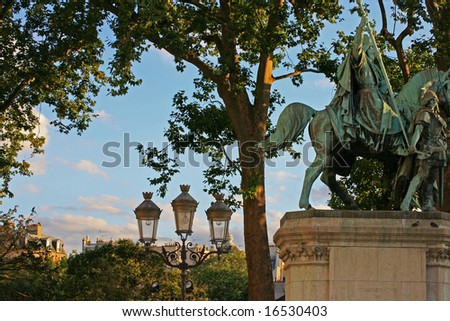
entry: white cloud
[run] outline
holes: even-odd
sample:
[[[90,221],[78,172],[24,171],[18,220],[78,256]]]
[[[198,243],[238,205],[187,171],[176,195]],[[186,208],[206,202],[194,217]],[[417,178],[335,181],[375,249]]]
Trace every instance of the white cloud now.
[[[280,200],[280,193],[278,193],[274,195],[273,195],[266,193],[266,200],[268,203],[275,204],[279,202]]]
[[[50,140],[50,136],[49,132],[50,122],[47,117],[36,110],[32,111],[38,118],[39,119],[37,127],[35,127],[32,131],[33,133],[39,137],[41,137],[45,138],[45,142],[42,148],[44,148],[49,144]],[[30,157],[32,151],[29,143],[25,143],[23,147],[24,147],[20,153],[20,156],[26,158],[26,157]]]
[[[325,89],[329,88],[333,88],[337,85],[335,83],[330,81],[328,78],[323,78],[325,79],[318,79],[313,82],[313,83],[316,88]]]
[[[50,141],[50,136],[49,132],[50,122],[47,117],[42,114],[39,114],[39,125],[35,130],[35,131],[39,136],[44,137],[45,137],[45,141],[44,148]]]
[[[30,165],[30,169],[33,174],[36,175],[43,175],[46,173],[48,165],[48,163],[46,159],[43,155],[38,155],[36,156],[35,156],[28,161]]]
[[[316,209],[320,209],[324,210],[329,209],[327,210],[332,209],[326,204],[318,204],[320,205],[315,205],[314,208]]]
[[[95,212],[99,214],[109,214],[113,216],[129,217],[132,216],[133,211],[139,204],[139,200],[133,199],[124,199],[114,195],[103,194],[99,196],[77,196],[76,206],[70,204],[62,206],[45,205],[41,205],[40,209],[45,212],[49,213],[56,216],[60,211],[71,212],[75,211],[83,213],[88,213]]]
[[[174,221],[173,209],[171,203],[163,203],[155,202],[156,205],[162,210],[162,214],[160,218],[163,221],[170,222]],[[134,205],[136,207],[140,204],[138,203]]]
[[[273,240],[271,239],[280,226],[280,221],[282,217],[283,217],[285,213],[280,211],[269,211],[267,217],[268,232],[269,238],[269,243],[273,243]]]
[[[26,190],[33,194],[37,194],[41,192],[41,189],[37,186],[33,184],[30,183],[25,186],[25,188]]]
[[[95,242],[96,239],[102,239],[106,241],[112,240],[127,239],[136,240],[138,233],[136,224],[129,223],[125,224],[113,224],[103,219],[90,216],[67,214],[62,215],[55,215],[51,218],[43,217],[38,218],[34,221],[42,223],[43,229],[43,233],[60,239],[64,242],[66,252],[69,253],[73,250],[81,251],[81,241],[84,236],[89,236],[91,240]]]
[[[107,173],[97,165],[92,162],[93,161],[87,160],[80,160],[79,162],[73,163],[66,160],[62,158],[57,158],[58,161],[68,166],[73,169],[81,171],[86,172],[91,175],[97,175],[101,176],[106,179],[110,178],[109,177]]]
[[[33,109],[32,114],[38,118],[37,126],[30,131],[31,130],[25,130],[21,129],[21,132],[24,133],[29,134],[30,132],[40,137],[44,137],[45,139],[45,144],[48,143],[49,139],[50,139],[48,126],[49,128],[50,124],[49,120],[45,116],[35,109]],[[32,152],[31,151],[29,144],[25,144],[23,150],[20,152],[26,155]],[[7,140],[2,140],[2,143],[10,145],[10,141],[9,139]]]
[[[76,205],[57,206],[47,205],[39,206],[37,222],[42,222],[44,233],[62,239],[65,244],[65,249],[69,253],[74,249],[81,251],[81,239],[87,234],[93,242],[98,238],[105,240],[131,239],[137,242],[138,234],[137,226],[133,211],[143,199],[139,198],[133,199],[125,199],[114,195],[105,194],[96,196],[79,196],[76,201]],[[163,245],[168,242],[179,241],[179,237],[174,232],[175,225],[172,207],[170,202],[155,202],[163,210],[158,229],[158,244]],[[194,233],[188,240],[195,244],[210,245],[209,227],[208,222],[203,210],[198,210],[194,222]],[[244,248],[243,229],[243,216],[241,212],[233,213],[230,225],[230,232],[233,236],[235,245]]]
[[[311,198],[312,201],[317,204],[318,203],[326,204],[328,200],[330,197],[330,191],[329,189],[326,185],[322,185],[318,188],[314,188],[312,189]],[[319,208],[318,206],[312,205],[316,208]],[[323,205],[323,206],[328,207],[327,205]],[[319,207],[321,208],[323,208],[323,207]]]
[[[100,197],[90,197],[78,196],[78,200],[85,205],[81,209],[88,211],[97,211],[115,215],[121,214],[122,210],[113,204],[120,198],[116,197],[116,198],[110,195],[103,195]]]
[[[105,178],[109,178],[108,177],[107,173],[98,166],[91,161],[87,160],[81,160],[77,163],[73,163],[71,167],[78,170],[87,172],[88,173],[92,175],[99,175]]]
[[[167,50],[162,49],[152,48],[151,51],[153,51],[158,55],[161,60],[162,61],[166,63],[173,63],[173,59],[174,59],[173,55],[166,51]]]
[[[74,249],[81,251],[81,241],[84,236],[89,236],[94,243],[97,238],[107,241],[109,240],[130,239],[137,242],[138,234],[137,224],[132,211],[139,203],[139,201],[122,199],[113,195],[102,195],[98,197],[84,197],[80,196],[77,200],[84,204],[78,208],[74,208],[70,206],[62,207],[40,206],[38,213],[41,217],[37,217],[36,222],[40,222],[43,226],[44,234],[59,238],[65,243],[66,252],[70,253]],[[166,243],[174,241],[179,241],[179,237],[174,233],[174,220],[171,208],[169,212],[162,215],[158,230],[158,244],[164,245]],[[196,215],[194,223],[194,233],[188,240],[195,244],[209,245],[209,228],[206,216]],[[126,213],[127,216],[104,218],[88,214],[73,214],[73,210],[87,212],[102,211],[109,214]],[[123,203],[133,203],[132,209],[124,208]],[[162,208],[166,209],[171,204],[163,204]],[[238,224],[240,231],[243,224]],[[110,207],[106,202],[111,202]],[[120,210],[121,203],[123,207]]]
[[[287,180],[297,180],[301,178],[298,175],[294,174],[284,171],[277,171],[275,172],[271,172],[267,174],[267,177],[274,179],[279,182],[283,182]]]
[[[105,121],[110,121],[112,118],[112,116],[105,111],[103,110],[99,111],[95,113],[97,115],[98,119]]]
[[[35,175],[44,175],[47,171],[48,163],[44,154],[32,155],[32,150],[29,143],[25,143],[22,149],[19,154],[19,158],[25,159],[30,165],[30,171]],[[50,123],[48,119],[42,114],[35,110],[33,113],[39,117],[39,123],[37,127],[33,131],[37,136],[45,138],[45,142],[42,148],[45,149],[50,141],[50,136],[49,131]]]

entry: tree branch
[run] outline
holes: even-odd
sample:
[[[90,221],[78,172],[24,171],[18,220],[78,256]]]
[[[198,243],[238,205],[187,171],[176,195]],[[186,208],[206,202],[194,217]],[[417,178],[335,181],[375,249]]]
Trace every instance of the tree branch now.
[[[214,73],[214,69],[203,61],[197,55],[190,51],[183,53],[179,52],[176,48],[168,46],[163,44],[160,38],[154,37],[150,37],[148,40],[154,44],[157,47],[165,50],[174,56],[182,59],[192,64],[198,68],[206,77],[216,82],[219,81],[217,77]],[[118,7],[114,6],[110,1],[106,0],[103,3],[104,8],[111,13],[118,16],[120,12]],[[197,1],[182,1],[180,2],[189,3],[198,6],[201,8],[205,7]],[[218,41],[221,39],[217,38],[214,40]]]
[[[7,15],[7,12],[10,11],[14,3],[14,0],[8,0],[10,1],[6,1],[4,5],[2,0],[1,2],[0,0],[0,10],[1,8],[0,17],[0,23],[4,23],[3,22]]]
[[[308,72],[318,73],[322,73],[322,72],[316,69],[312,69],[306,68],[308,69],[299,70],[279,76],[275,77],[273,77],[274,81],[276,81],[297,76],[303,73]]]
[[[410,70],[409,66],[403,47],[403,40],[408,36],[413,34],[414,32],[412,20],[412,15],[414,14],[414,10],[410,9],[407,14],[408,18],[408,22],[405,28],[396,39],[393,34],[388,31],[386,10],[384,5],[383,0],[378,0],[379,5],[382,17],[382,28],[380,33],[385,39],[395,50],[399,61],[399,66],[402,72],[403,77],[405,84],[410,77]]]
[[[113,14],[117,16],[119,15],[119,8],[115,6],[108,0],[104,0],[103,2],[103,6],[105,9],[106,10]]]
[[[34,78],[31,79],[23,80],[22,81],[15,89],[2,105],[0,105],[0,114],[3,114],[14,102],[23,90],[30,84],[34,81]]]
[[[190,4],[194,6],[200,10],[202,10],[207,14],[214,20],[220,24],[223,24],[227,22],[218,16],[213,14],[211,14],[210,8],[209,8],[201,3],[199,2],[201,1],[195,0],[185,1],[181,0],[180,2],[187,4]]]
[[[224,145],[222,144],[221,143],[220,147],[222,151],[225,156],[226,159],[229,164],[234,164],[233,160],[230,158],[226,150]],[[232,167],[233,168],[237,170],[240,174],[242,174],[242,170],[241,170],[240,166],[237,166],[231,165]]]
[[[437,66],[440,70],[447,71],[450,67],[450,62],[449,58],[450,54],[450,48],[449,44],[450,34],[450,3],[444,1],[430,0],[425,0],[426,8],[431,20],[432,27],[431,31],[435,38],[436,46],[436,51],[434,57]]]
[[[279,11],[283,5],[284,0],[272,0],[272,9],[269,16],[266,29],[261,31],[265,34],[264,40],[265,38],[268,43],[263,45],[261,50],[265,51],[260,53],[260,54],[256,85],[257,90],[255,96],[255,102],[254,104],[257,109],[254,114],[255,122],[260,128],[260,132],[265,133],[266,131],[266,123],[270,103],[271,87],[275,80],[273,77],[273,58],[274,48],[272,48],[271,41],[274,32],[278,30],[280,26]]]
[[[413,19],[415,12],[415,10],[411,7],[410,7],[407,12],[407,25],[397,38],[397,41],[401,42],[399,43],[401,44],[404,39],[408,36],[411,36],[414,32],[414,28]]]

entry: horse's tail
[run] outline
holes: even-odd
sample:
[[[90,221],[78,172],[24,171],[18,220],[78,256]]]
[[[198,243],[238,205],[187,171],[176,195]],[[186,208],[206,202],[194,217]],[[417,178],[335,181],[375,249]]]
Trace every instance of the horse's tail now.
[[[275,132],[270,135],[265,141],[259,144],[259,147],[267,151],[273,149],[281,149],[295,142],[299,136],[303,133],[306,127],[314,116],[317,111],[307,105],[300,103],[291,103],[283,110],[278,119]]]

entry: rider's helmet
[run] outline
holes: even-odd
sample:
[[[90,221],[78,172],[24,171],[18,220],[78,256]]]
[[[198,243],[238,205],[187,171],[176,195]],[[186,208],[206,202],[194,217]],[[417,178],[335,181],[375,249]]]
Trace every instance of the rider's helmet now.
[[[436,105],[436,107],[439,102],[439,100],[436,94],[431,90],[427,90],[422,96],[420,100],[421,106],[426,106],[430,101],[431,100],[435,100]]]

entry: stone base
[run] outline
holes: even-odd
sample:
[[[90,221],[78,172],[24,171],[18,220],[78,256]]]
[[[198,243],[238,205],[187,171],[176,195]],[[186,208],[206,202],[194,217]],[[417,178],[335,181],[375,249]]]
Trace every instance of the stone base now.
[[[405,300],[450,300],[450,214],[439,212],[357,211],[310,210],[286,213],[282,219],[280,228],[274,236],[274,241],[280,252],[280,257],[284,263],[286,300]]]

